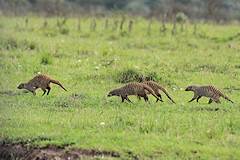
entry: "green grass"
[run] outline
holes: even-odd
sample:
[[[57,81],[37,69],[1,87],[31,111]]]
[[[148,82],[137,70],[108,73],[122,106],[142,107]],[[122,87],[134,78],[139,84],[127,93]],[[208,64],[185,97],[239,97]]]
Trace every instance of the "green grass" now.
[[[0,143],[17,143],[21,142],[26,145],[42,147],[49,145],[63,146],[67,148],[75,148],[92,149],[102,151],[114,151],[120,153],[123,159],[146,159],[150,158],[163,159],[237,159],[240,155],[240,105],[239,101],[240,93],[240,44],[239,25],[224,25],[198,24],[197,34],[193,35],[193,25],[188,24],[188,31],[181,32],[179,24],[177,35],[171,35],[172,24],[167,24],[166,36],[160,32],[161,22],[153,20],[151,34],[147,35],[148,21],[138,18],[134,19],[132,32],[128,33],[128,19],[122,30],[112,31],[114,19],[109,19],[109,29],[105,31],[105,19],[96,19],[97,27],[94,32],[89,28],[93,18],[81,18],[81,33],[78,29],[78,19],[68,19],[65,25],[57,27],[57,18],[48,19],[48,24],[46,28],[42,27],[46,19],[38,17],[29,17],[29,25],[25,26],[25,19],[20,17],[14,18],[0,17],[0,124]],[[172,104],[170,100],[162,93],[164,103],[156,102],[154,96],[149,96],[151,105],[139,100],[134,96],[130,97],[134,104],[122,103],[119,97],[107,97],[108,92],[129,82],[141,82],[146,80],[154,80],[166,88],[177,104]],[[41,96],[43,92],[39,89],[36,96],[17,89],[17,85],[30,79],[40,72],[44,73],[61,82],[69,92],[65,92],[61,87],[54,84],[49,96]],[[209,84],[214,85],[235,102],[234,104],[221,98],[222,104],[213,103],[208,105],[208,98],[201,98],[198,102],[187,103],[193,96],[193,92],[183,92],[185,88],[192,84],[204,85]]]

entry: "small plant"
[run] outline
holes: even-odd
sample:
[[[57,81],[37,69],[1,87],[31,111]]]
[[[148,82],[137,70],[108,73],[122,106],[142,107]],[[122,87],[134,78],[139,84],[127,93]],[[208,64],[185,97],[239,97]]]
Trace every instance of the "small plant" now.
[[[31,41],[28,45],[28,47],[30,50],[34,50],[36,47],[36,42],[35,41]]]
[[[96,21],[97,20],[93,19],[90,25],[90,31],[95,31],[96,29],[96,24],[97,26],[96,22]]]
[[[187,15],[186,15],[182,12],[178,12],[180,13],[177,13],[176,17],[176,21],[179,23],[183,23],[187,21],[188,18]]]
[[[176,35],[177,34],[177,30],[176,21],[174,21],[172,32],[172,35]]]
[[[60,33],[62,34],[66,34],[65,35],[69,33],[70,30],[68,29],[70,28],[64,27],[60,29]]]
[[[143,82],[144,78],[144,76],[138,71],[134,69],[129,69],[121,71],[116,74],[116,79],[115,77],[116,82],[121,83],[137,82]]]
[[[105,24],[105,28],[107,31],[108,27],[108,19],[106,19]]]
[[[112,30],[112,31],[116,31],[118,25],[118,21],[119,20],[115,19],[114,24]]]
[[[48,54],[43,54],[41,60],[41,64],[45,65],[50,64],[52,64],[53,60],[51,58]]]
[[[118,40],[119,38],[117,34],[111,33],[113,34],[110,34],[108,39],[111,40]]]
[[[81,32],[81,21],[82,20],[78,19],[78,31]]]
[[[37,45],[36,41],[30,41],[30,42],[26,40],[24,40],[22,44],[23,45],[27,47],[25,48],[32,50],[36,49]]]
[[[47,20],[45,18],[44,25],[43,25],[45,29],[47,26]]]
[[[125,22],[126,18],[125,16],[122,16],[122,18],[120,26],[120,30],[122,31],[124,22]]]
[[[123,31],[119,34],[123,37],[125,36],[128,35],[127,31]]]
[[[151,29],[152,19],[150,19],[148,25],[148,35],[152,34],[151,33]]]
[[[7,48],[8,50],[11,49],[17,48],[18,46],[16,39],[11,37],[11,39],[10,37],[7,41]]]
[[[129,25],[129,27],[128,30],[130,34],[132,30],[133,20],[130,20]]]
[[[53,31],[48,31],[44,34],[48,37],[53,37],[57,36],[57,32]]]

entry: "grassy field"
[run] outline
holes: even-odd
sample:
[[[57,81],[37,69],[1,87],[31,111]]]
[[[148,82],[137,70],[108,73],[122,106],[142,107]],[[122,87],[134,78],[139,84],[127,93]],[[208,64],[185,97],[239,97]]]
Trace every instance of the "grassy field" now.
[[[0,144],[22,143],[27,147],[31,146],[40,147],[52,145],[63,147],[70,149],[79,148],[99,151],[112,151],[120,154],[122,159],[238,159],[240,155],[240,35],[239,24],[224,25],[198,24],[196,34],[193,34],[193,25],[189,23],[182,33],[179,23],[177,27],[178,33],[172,36],[172,24],[167,24],[166,33],[160,32],[161,23],[156,20],[152,22],[150,36],[148,32],[148,21],[138,18],[133,19],[133,26],[130,34],[128,30],[129,18],[125,23],[121,32],[119,28],[114,31],[114,19],[109,19],[109,26],[105,29],[105,18],[96,19],[96,29],[89,28],[94,18],[81,18],[81,31],[78,30],[78,19],[68,19],[66,23],[57,27],[57,18],[47,18],[47,27],[43,26],[45,18],[35,17],[28,17],[28,22],[26,26],[24,17],[12,18],[1,16],[0,21]],[[149,94],[150,104],[145,103],[143,99],[139,101],[136,96],[129,96],[133,104],[127,102],[121,103],[121,97],[107,97],[108,92],[129,82],[141,82],[147,80],[153,80],[166,88],[176,104],[173,104],[162,92],[163,102],[155,103],[156,99]],[[18,90],[17,86],[22,82],[26,82],[39,73],[43,73],[61,82],[68,91],[66,92],[60,87],[54,84],[49,96],[41,96],[43,92],[39,89],[36,96],[23,90]],[[221,104],[212,103],[208,105],[208,98],[202,98],[198,102],[187,103],[193,96],[193,92],[184,92],[185,87],[193,84],[204,85],[209,84],[214,85],[236,103],[233,104],[221,97]]]

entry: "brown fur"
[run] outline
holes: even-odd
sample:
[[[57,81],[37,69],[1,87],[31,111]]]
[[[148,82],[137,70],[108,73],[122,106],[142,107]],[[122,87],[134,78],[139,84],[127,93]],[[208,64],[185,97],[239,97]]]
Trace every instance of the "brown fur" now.
[[[51,89],[51,87],[50,83],[58,84],[60,86],[66,91],[67,91],[60,82],[53,79],[52,79],[46,75],[44,74],[39,74],[37,75],[31,79],[26,83],[23,83],[18,86],[18,89],[26,89],[30,91],[35,95],[36,95],[36,94],[35,90],[39,88],[41,88],[43,91],[44,92],[42,96],[46,93],[46,89],[48,90],[47,95],[48,95]]]
[[[192,86],[188,86],[185,91],[193,91],[194,93],[194,97],[188,102],[191,102],[196,99],[197,99],[197,103],[198,101],[202,96],[210,98],[209,103],[209,104],[212,103],[213,99],[216,103],[221,103],[220,98],[221,97],[222,97],[233,103],[235,103],[230,99],[214,86],[208,85],[201,86],[197,85],[190,85]]]
[[[158,83],[151,81],[147,81],[142,83],[145,84],[152,88],[156,95],[162,99],[161,94],[160,95],[159,90],[163,91],[170,100],[174,103],[175,103],[170,96],[166,89],[158,84]],[[157,100],[156,103],[158,100],[157,98]],[[149,92],[148,93],[149,95]]]
[[[150,87],[144,84],[140,83],[132,82],[134,83],[129,83],[123,86],[124,87],[117,88],[109,92],[108,97],[113,96],[118,96],[122,98],[122,102],[124,102],[125,98],[128,102],[132,103],[128,97],[130,95],[135,95],[139,97],[144,97],[145,101],[149,102],[147,94],[147,90],[149,92],[155,97],[159,100],[162,101],[154,92]]]

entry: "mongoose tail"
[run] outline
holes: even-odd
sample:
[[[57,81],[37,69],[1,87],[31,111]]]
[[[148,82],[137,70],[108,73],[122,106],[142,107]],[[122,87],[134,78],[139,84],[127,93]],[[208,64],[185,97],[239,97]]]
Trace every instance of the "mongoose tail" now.
[[[163,102],[163,101],[164,100],[160,99],[159,98],[155,93],[152,88],[145,84],[142,84],[145,90],[147,90],[149,92],[160,101]]]
[[[224,94],[221,92],[220,91],[220,95],[227,100],[233,103],[235,103],[233,101]]]
[[[50,79],[50,82],[58,85],[64,89],[66,91],[67,91],[65,87],[58,81],[53,79]]]
[[[175,103],[171,97],[170,96],[166,89],[159,85],[159,89],[163,91],[170,100],[174,103]]]

